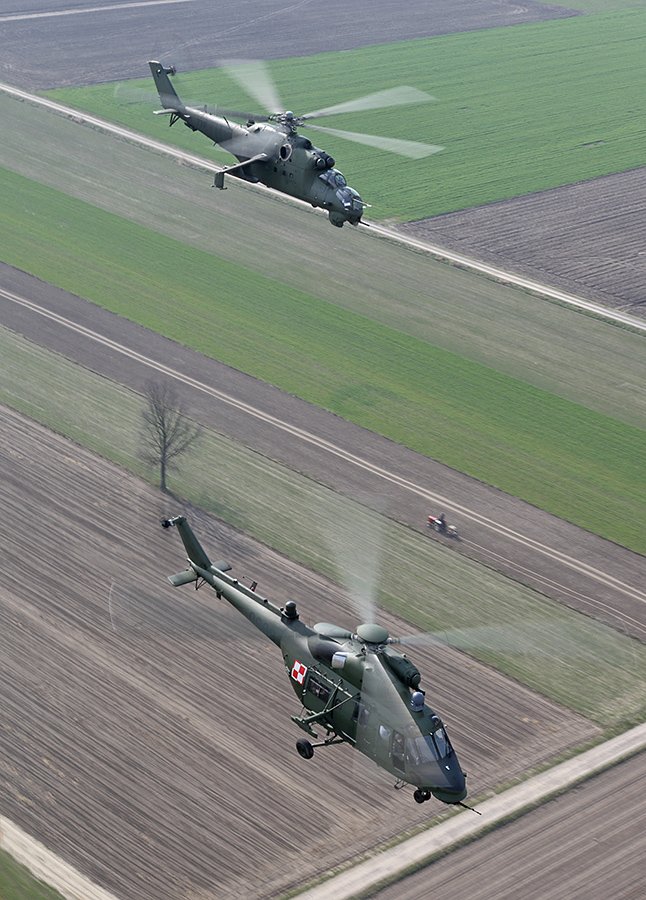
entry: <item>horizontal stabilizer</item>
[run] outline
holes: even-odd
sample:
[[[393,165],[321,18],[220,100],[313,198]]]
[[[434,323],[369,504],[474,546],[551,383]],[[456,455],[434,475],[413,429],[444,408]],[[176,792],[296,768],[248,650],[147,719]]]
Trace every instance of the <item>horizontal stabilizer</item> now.
[[[188,569],[174,575],[168,577],[169,582],[174,586],[181,586],[196,581],[198,577],[196,572],[192,569]]]
[[[232,566],[224,560],[220,560],[212,564],[213,568],[214,568],[222,572],[226,572],[231,570]]]

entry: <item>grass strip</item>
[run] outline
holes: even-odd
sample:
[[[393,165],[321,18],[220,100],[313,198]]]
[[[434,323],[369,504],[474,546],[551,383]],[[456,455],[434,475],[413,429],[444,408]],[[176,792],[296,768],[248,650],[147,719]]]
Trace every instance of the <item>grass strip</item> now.
[[[170,484],[175,492],[257,538],[288,557],[347,586],[350,568],[357,570],[356,560],[374,560],[379,604],[420,629],[461,635],[470,654],[556,701],[588,717],[607,730],[642,721],[646,711],[642,685],[646,682],[646,647],[593,620],[553,602],[507,578],[427,539],[424,535],[369,512],[356,503],[210,430],[206,430],[202,440],[185,460]],[[143,399],[138,395],[0,327],[0,357],[4,362],[0,400],[133,472],[147,475],[136,455]],[[349,606],[347,620],[337,624],[354,627],[356,617]],[[133,509],[133,515],[150,517],[155,512]]]
[[[5,850],[0,850],[0,900],[63,900],[62,895],[41,881],[34,878],[26,867],[18,863]]]
[[[5,201],[0,209],[0,246],[7,262],[141,324],[473,476],[639,552],[646,552],[646,536],[640,524],[646,519],[646,443],[644,431],[582,407],[379,323],[205,252],[193,248],[1,169],[0,188]]]

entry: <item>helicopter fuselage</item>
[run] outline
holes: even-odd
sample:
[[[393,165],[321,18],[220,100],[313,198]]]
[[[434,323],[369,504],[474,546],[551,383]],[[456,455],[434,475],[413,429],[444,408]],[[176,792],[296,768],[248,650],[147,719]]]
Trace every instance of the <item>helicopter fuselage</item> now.
[[[328,153],[314,146],[310,140],[284,125],[271,123],[254,123],[244,126],[186,106],[180,117],[191,130],[200,131],[237,159],[240,165],[232,169],[223,169],[225,173],[253,183],[261,183],[268,187],[299,199],[326,210],[332,223],[340,227],[346,222],[356,225],[361,221],[364,205],[358,192],[348,185],[344,176],[335,166],[335,161]]]
[[[250,120],[244,126],[206,110],[185,105],[177,95],[167,76],[175,70],[163,66],[157,62],[151,62],[150,67],[164,108],[156,113],[168,115],[170,126],[181,120],[190,130],[200,132],[238,160],[237,164],[226,168],[215,176],[214,186],[224,189],[224,175],[228,174],[253,183],[260,183],[327,211],[331,223],[340,228],[347,222],[353,225],[359,225],[365,206],[358,192],[349,186],[341,172],[335,168],[335,161],[329,154],[313,145],[311,141],[297,132],[294,117],[289,113],[276,117],[276,121],[257,122]]]
[[[349,743],[395,777],[400,784],[408,783],[416,787],[416,798],[428,799],[431,794],[446,804],[461,803],[467,795],[465,777],[440,717],[426,704],[423,692],[419,690],[420,673],[409,660],[390,645],[385,631],[377,626],[359,626],[357,635],[323,623],[312,628],[302,622],[292,600],[280,607],[226,573],[229,568],[225,563],[212,564],[182,515],[162,522],[163,527],[177,526],[188,555],[189,569],[169,579],[173,585],[206,582],[279,647],[290,683],[303,708],[302,714],[291,718],[299,727],[313,737],[318,737],[317,727],[325,732],[326,738],[316,746],[344,742]]]

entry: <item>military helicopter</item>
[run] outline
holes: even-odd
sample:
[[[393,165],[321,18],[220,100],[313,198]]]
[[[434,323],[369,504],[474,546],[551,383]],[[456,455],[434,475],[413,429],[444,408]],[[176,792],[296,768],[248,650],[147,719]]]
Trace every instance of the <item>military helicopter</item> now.
[[[188,569],[169,577],[172,586],[209,584],[220,598],[224,598],[280,648],[286,672],[302,708],[301,714],[292,716],[292,721],[315,741],[319,737],[313,726],[323,729],[326,736],[314,743],[305,737],[297,741],[296,748],[301,757],[311,760],[315,749],[343,743],[350,744],[396,778],[395,789],[414,786],[413,800],[421,804],[434,797],[446,804],[466,807],[466,778],[440,716],[426,704],[425,695],[420,688],[421,674],[411,661],[392,646],[397,643],[382,626],[372,623],[360,624],[354,633],[329,623],[319,623],[310,628],[301,621],[295,602],[289,601],[279,608],[257,592],[255,582],[248,587],[226,574],[232,567],[224,561],[212,563],[183,515],[162,520],[162,528],[177,527],[187,554]]]
[[[414,158],[422,158],[443,149],[435,145],[326,128],[310,123],[312,119],[338,113],[395,106],[432,100],[431,96],[412,87],[404,86],[390,89],[303,115],[283,110],[266,68],[259,62],[230,65],[226,70],[262,104],[272,108],[268,114],[247,113],[217,107],[212,111],[187,105],[180,99],[169,78],[177,73],[175,66],[165,66],[157,61],[148,61],[163,109],[154,111],[158,115],[168,115],[170,127],[180,120],[191,130],[200,132],[234,156],[239,161],[215,174],[214,187],[225,190],[225,175],[232,175],[249,182],[262,184],[328,211],[329,221],[339,228],[347,222],[358,226],[367,205],[335,166],[334,158],[297,132],[297,128],[305,126],[340,137]],[[245,126],[229,120],[235,118],[246,120]]]

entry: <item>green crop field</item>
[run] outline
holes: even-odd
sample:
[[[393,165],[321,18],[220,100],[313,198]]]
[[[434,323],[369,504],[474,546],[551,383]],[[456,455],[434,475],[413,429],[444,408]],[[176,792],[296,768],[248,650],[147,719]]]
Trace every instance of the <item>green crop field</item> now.
[[[0,849],[0,900],[62,900],[62,895],[42,882],[33,878],[26,867],[19,864],[8,854]]]
[[[208,429],[172,478],[171,489],[287,555],[349,588],[349,576],[374,559],[375,572],[362,572],[368,578],[379,572],[379,604],[421,629],[448,633],[454,645],[608,728],[642,719],[644,711],[643,683],[646,679],[646,650],[644,646],[581,614],[545,599],[531,590],[433,542],[424,535],[387,520],[315,482]],[[0,400],[140,475],[144,470],[136,455],[143,399],[134,393],[0,327],[0,354],[4,363]],[[317,614],[304,597],[299,599],[308,618],[315,622]],[[137,508],[134,497],[132,515],[135,521],[152,512]],[[344,627],[353,626],[355,614],[349,605]]]
[[[438,97],[435,103],[336,117],[328,124],[343,129],[414,139],[445,146],[444,152],[421,161],[399,160],[392,155],[324,135],[320,141],[336,158],[349,181],[373,207],[369,215],[376,219],[413,220],[643,166],[646,125],[642,114],[642,68],[646,47],[646,11],[642,8],[506,28],[486,30],[275,62],[270,65],[284,102],[299,113],[406,82]],[[51,96],[213,159],[213,148],[203,136],[191,133],[179,123],[171,130],[151,113],[159,101],[123,103],[113,84],[48,92]],[[222,71],[210,70],[184,75],[181,89],[187,98],[246,110],[251,101]],[[133,83],[134,87],[152,90],[151,77]]]
[[[209,190],[209,176],[160,154],[79,124],[29,103],[19,102],[0,94],[0,119],[13,123],[3,134],[2,157],[5,168],[176,240],[175,249],[185,244],[279,282],[287,293],[297,289],[381,324],[467,358],[547,392],[638,427],[646,428],[646,356],[643,337],[533,296],[377,237],[370,229],[333,229],[324,217],[233,179],[227,192]],[[443,376],[437,371],[426,376],[434,381]],[[181,255],[174,262],[183,269]]]
[[[280,282],[188,246],[4,171],[0,177],[0,190],[5,198],[0,213],[3,259],[44,279],[382,434],[641,552],[646,546],[642,525],[646,506],[644,431],[560,398],[477,363],[322,300],[304,291],[288,290]],[[192,327],[191,323],[207,323],[215,327]],[[442,372],[442,378],[428,378],[432,372]]]

